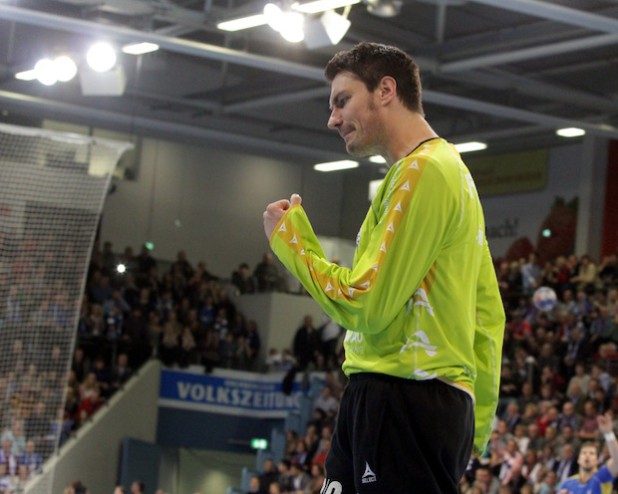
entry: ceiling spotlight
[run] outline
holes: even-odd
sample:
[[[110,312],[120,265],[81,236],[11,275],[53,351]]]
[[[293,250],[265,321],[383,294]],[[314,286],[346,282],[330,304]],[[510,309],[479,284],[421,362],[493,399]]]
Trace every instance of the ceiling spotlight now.
[[[556,130],[556,134],[562,137],[572,138],[574,137],[578,137],[582,136],[586,134],[586,132],[584,129],[572,127],[568,127],[570,128],[564,128]]]
[[[305,37],[303,28],[304,26],[304,17],[301,13],[295,12],[284,12],[282,18],[282,25],[279,31],[282,37],[287,41],[291,43],[297,43],[303,41],[304,37]]]
[[[77,74],[77,64],[68,56],[64,55],[58,57],[53,60],[54,67],[56,71],[57,79],[62,82],[67,82],[73,79]]]
[[[116,50],[109,44],[104,42],[100,42],[93,45],[89,50],[86,58],[89,66],[96,72],[106,72],[113,68],[117,60]]]
[[[225,31],[232,32],[251,28],[261,26],[267,23],[266,18],[263,14],[257,14],[251,16],[238,18],[225,21],[222,21],[217,24],[217,28]]]
[[[36,75],[36,79],[42,84],[47,86],[51,86],[58,82],[58,78],[56,69],[52,60],[48,58],[45,58],[38,61],[35,66],[34,69]]]
[[[26,81],[32,81],[37,79],[37,75],[35,70],[33,69],[29,69],[31,70],[27,70],[19,72],[15,74],[15,78],[19,80]]]
[[[315,164],[313,168],[318,171],[327,172],[355,168],[359,166],[359,164],[357,161],[349,160],[343,160],[339,161],[327,162]]]
[[[379,164],[384,164],[386,163],[386,159],[383,156],[379,155],[374,155],[368,158],[368,160],[372,163]]]
[[[275,31],[280,32],[283,25],[284,20],[283,18],[284,14],[280,7],[273,3],[269,3],[265,5],[263,10],[263,14],[265,18],[268,25]]]
[[[400,13],[403,2],[400,0],[364,0],[367,5],[367,10],[372,14],[381,17],[387,18],[396,16]]]
[[[313,14],[348,6],[360,3],[361,0],[315,0],[301,4],[297,2],[292,4],[291,8],[302,13]]]
[[[159,45],[154,43],[146,42],[141,42],[139,43],[134,43],[128,44],[122,47],[122,52],[127,54],[136,55],[140,55],[153,52],[159,50]]]
[[[460,153],[463,153],[483,150],[487,148],[487,144],[482,142],[470,141],[472,142],[467,142],[456,144],[454,144],[455,149]]]

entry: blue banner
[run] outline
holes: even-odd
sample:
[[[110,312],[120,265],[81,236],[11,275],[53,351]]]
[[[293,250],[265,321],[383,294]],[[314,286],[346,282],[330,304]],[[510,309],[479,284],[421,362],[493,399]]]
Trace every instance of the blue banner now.
[[[299,382],[295,382],[290,395],[285,395],[282,391],[283,374],[257,374],[237,371],[215,370],[213,374],[199,374],[182,371],[163,369],[161,375],[159,406],[234,415],[268,418],[285,418],[289,412],[299,410],[300,397],[302,393]]]

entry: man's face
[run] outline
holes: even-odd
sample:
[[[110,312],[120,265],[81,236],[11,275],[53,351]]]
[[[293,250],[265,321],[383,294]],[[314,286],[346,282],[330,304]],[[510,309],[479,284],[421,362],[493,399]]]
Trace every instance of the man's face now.
[[[580,452],[578,460],[579,465],[582,470],[591,470],[596,468],[598,464],[598,457],[597,453],[596,448],[592,447],[583,447]]]
[[[382,128],[377,112],[376,94],[369,92],[363,82],[349,72],[341,72],[334,79],[331,84],[330,106],[331,110],[331,115],[328,121],[328,127],[338,131],[345,142],[347,152],[352,156],[361,157],[379,153],[383,135]]]

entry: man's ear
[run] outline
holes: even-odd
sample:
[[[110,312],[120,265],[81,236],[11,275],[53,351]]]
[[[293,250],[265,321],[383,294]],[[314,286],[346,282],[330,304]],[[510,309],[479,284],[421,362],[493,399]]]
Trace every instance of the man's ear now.
[[[393,100],[397,98],[397,84],[394,78],[390,76],[385,76],[379,81],[377,90],[380,102],[384,105],[390,104]]]

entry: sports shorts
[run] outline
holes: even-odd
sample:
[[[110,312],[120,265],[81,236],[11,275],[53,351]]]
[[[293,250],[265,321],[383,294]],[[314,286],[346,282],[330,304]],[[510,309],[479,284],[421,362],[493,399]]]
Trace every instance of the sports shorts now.
[[[331,444],[325,464],[327,474],[320,494],[459,494],[458,484],[471,457],[474,433],[474,407],[472,397],[465,392],[436,379],[419,381],[372,373],[352,374],[343,394]]]

